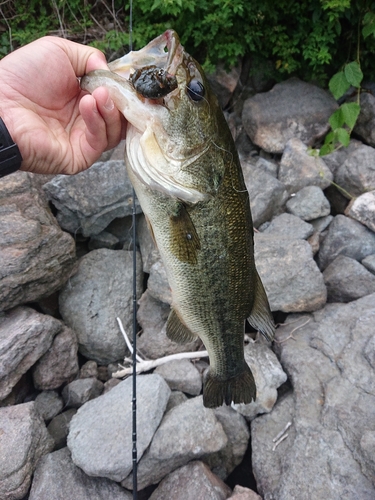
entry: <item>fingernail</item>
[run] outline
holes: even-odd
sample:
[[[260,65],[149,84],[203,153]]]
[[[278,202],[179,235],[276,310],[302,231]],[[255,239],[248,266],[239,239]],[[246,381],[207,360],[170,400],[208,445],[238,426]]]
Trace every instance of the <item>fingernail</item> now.
[[[105,109],[109,111],[112,111],[114,108],[114,103],[112,99],[110,98],[108,98],[104,106]]]

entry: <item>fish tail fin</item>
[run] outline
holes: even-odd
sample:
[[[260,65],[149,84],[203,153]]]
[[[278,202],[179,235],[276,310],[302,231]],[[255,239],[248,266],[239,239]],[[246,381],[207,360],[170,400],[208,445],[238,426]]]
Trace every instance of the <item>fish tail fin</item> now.
[[[273,318],[266,293],[258,272],[256,272],[256,289],[255,298],[251,312],[249,317],[247,318],[252,327],[260,331],[263,335],[268,341],[272,341],[274,336],[275,331],[275,327]]]
[[[256,399],[256,387],[254,378],[252,373],[245,361],[244,364],[244,368],[242,372],[235,376],[226,380],[220,379],[209,371],[204,382],[203,397],[203,403],[206,408],[215,408],[220,406],[224,403],[229,405],[233,402],[237,404],[242,403],[247,404]]]

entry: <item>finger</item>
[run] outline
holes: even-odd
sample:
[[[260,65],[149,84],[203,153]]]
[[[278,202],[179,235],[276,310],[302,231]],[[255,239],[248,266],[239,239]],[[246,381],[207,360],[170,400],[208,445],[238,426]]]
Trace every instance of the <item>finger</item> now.
[[[88,148],[85,152],[89,154],[90,158],[96,153],[98,156],[107,149],[108,145],[107,133],[105,120],[99,112],[95,98],[91,95],[86,95],[81,98],[79,105],[79,109],[85,125],[85,136]]]
[[[110,149],[116,146],[123,137],[126,123],[123,116],[115,106],[113,101],[110,97],[108,90],[102,86],[93,91],[92,95],[96,101],[97,108],[105,123],[107,139],[107,149]]]

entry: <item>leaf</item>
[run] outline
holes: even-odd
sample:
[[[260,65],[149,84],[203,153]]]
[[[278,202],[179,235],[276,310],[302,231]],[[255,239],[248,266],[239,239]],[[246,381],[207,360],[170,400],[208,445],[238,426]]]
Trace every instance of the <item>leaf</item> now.
[[[319,154],[319,156],[324,156],[330,153],[334,150],[334,146],[331,142],[330,144],[324,144],[321,148]]]
[[[340,107],[330,116],[329,120],[329,124],[330,124],[333,131],[343,126],[345,122],[345,120],[342,111],[342,107]]]
[[[361,107],[357,103],[351,102],[353,103],[345,103],[339,108],[342,112],[342,116],[344,120],[344,123],[346,123],[350,129],[353,129],[359,115]]]
[[[340,72],[335,74],[331,79],[329,82],[329,88],[331,92],[335,99],[338,99],[343,96],[350,86],[350,84],[347,79],[345,75],[344,71],[340,71]]]
[[[348,82],[355,87],[360,87],[360,84],[363,78],[363,74],[361,70],[360,66],[356,61],[352,61],[352,62],[346,65],[344,69],[345,76]]]
[[[369,12],[367,12],[363,20],[364,26],[362,30],[362,34],[364,38],[366,38],[370,35],[375,33],[375,13]]]
[[[343,128],[340,128],[336,130],[335,133],[337,139],[342,145],[347,147],[349,144],[350,140],[350,136],[348,132],[348,131]]]

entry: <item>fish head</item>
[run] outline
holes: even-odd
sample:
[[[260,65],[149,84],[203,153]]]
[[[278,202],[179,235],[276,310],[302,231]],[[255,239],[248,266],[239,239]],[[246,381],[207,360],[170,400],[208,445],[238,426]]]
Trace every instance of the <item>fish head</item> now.
[[[111,97],[130,125],[127,132],[127,153],[131,168],[136,176],[151,188],[158,190],[187,202],[193,203],[209,199],[216,188],[217,175],[213,175],[212,168],[205,160],[203,165],[199,162],[215,143],[218,132],[217,114],[221,112],[216,98],[210,90],[205,74],[198,62],[184,50],[175,31],[169,29],[138,51],[132,51],[109,64],[110,71],[97,70],[84,76],[81,81],[81,87],[91,92],[97,87],[102,85],[108,87]]]

